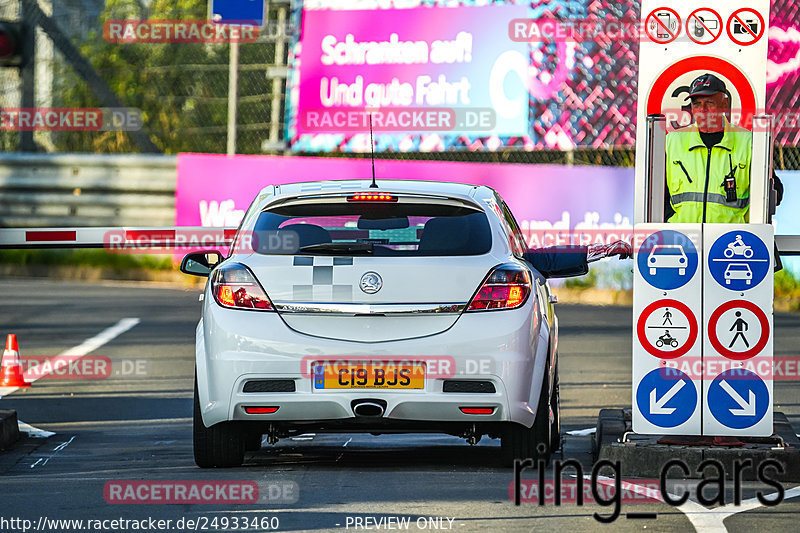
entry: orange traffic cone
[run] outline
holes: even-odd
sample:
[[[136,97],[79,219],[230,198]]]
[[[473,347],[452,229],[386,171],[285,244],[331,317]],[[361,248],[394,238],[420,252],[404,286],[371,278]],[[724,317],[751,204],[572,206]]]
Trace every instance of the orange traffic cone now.
[[[0,387],[16,387],[21,388],[30,387],[31,385],[25,381],[23,377],[19,351],[16,336],[15,334],[8,334],[6,345],[0,366]]]

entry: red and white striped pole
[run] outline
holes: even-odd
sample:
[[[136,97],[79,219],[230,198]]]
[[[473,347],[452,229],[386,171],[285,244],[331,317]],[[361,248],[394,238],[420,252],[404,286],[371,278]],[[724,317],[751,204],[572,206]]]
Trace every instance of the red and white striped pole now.
[[[157,250],[206,247],[225,247],[231,245],[237,228],[179,227],[84,227],[82,228],[12,228],[0,229],[0,249],[33,249],[56,248],[68,249],[89,248],[102,248],[112,252],[139,252],[146,253]]]

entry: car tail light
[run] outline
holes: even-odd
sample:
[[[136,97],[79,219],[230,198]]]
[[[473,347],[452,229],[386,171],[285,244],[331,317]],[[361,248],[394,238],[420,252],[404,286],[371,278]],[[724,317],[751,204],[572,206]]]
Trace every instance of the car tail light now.
[[[233,264],[229,266],[220,267],[214,272],[211,284],[211,288],[214,298],[220,306],[228,308],[272,311],[274,308],[265,292],[253,275],[243,264]]]
[[[460,407],[460,409],[464,414],[479,415],[488,415],[493,414],[495,408],[491,407]]]
[[[397,202],[398,198],[390,194],[378,193],[358,193],[353,195],[348,196],[347,200],[350,202]]]
[[[505,264],[497,267],[491,272],[473,298],[466,311],[480,311],[512,309],[522,306],[526,301],[531,290],[531,279],[528,270],[516,264]]]
[[[276,406],[248,406],[243,408],[247,414],[272,414],[276,412],[280,408]]]

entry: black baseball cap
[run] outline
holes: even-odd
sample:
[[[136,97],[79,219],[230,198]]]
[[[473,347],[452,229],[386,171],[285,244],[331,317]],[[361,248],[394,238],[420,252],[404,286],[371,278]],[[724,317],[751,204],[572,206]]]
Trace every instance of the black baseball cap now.
[[[698,96],[709,96],[720,92],[727,93],[726,85],[721,79],[714,75],[709,73],[707,73],[700,76],[693,81],[690,87],[690,92],[687,98],[688,99]]]

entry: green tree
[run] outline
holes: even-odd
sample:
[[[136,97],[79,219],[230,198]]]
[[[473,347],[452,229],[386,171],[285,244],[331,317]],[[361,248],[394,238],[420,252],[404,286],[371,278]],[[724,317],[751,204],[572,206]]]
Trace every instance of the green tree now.
[[[143,19],[166,20],[207,18],[207,0],[155,0],[146,8],[139,0],[108,0],[98,22],[99,30],[90,34],[78,48],[126,106],[141,109],[146,127],[156,145],[166,153],[185,151],[219,152],[225,149],[225,127],[227,116],[227,80],[228,44],[174,44],[110,43],[103,38],[102,29],[106,21],[124,19]],[[112,152],[135,152],[140,151],[125,132],[63,132],[54,138],[57,149],[65,151]],[[60,105],[72,107],[94,107],[100,105],[87,84],[74,73],[69,66],[64,66],[57,77],[59,85],[56,92],[61,100]]]

